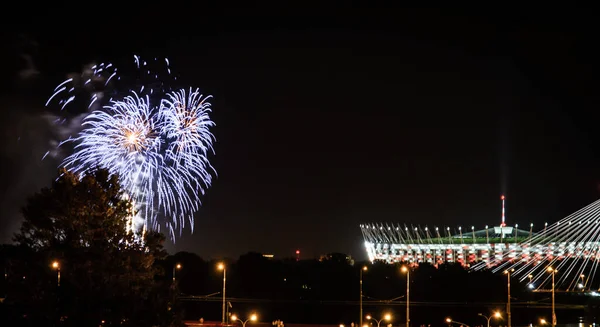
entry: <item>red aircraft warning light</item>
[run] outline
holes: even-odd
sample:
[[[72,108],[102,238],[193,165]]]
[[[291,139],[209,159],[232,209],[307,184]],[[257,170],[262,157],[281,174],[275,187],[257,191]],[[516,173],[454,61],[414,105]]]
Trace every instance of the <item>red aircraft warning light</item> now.
[[[299,261],[300,251],[301,250],[296,250],[295,253],[296,253],[296,257],[297,261]]]

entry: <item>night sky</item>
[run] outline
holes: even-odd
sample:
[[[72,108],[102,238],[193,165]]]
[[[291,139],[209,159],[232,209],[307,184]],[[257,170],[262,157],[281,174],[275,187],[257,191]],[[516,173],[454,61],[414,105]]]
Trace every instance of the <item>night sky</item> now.
[[[193,251],[206,258],[235,257],[250,250],[290,257],[299,248],[305,258],[331,252],[344,252],[365,259],[359,223],[384,222],[478,227],[500,223],[500,194],[507,195],[507,223],[550,223],[599,198],[600,179],[598,141],[597,27],[591,10],[543,12],[539,8],[513,13],[481,8],[477,10],[366,8],[222,8],[197,4],[195,9],[150,5],[135,12],[117,11],[105,16],[86,12],[48,15],[24,29],[5,30],[1,72],[4,77],[0,107],[5,117],[0,123],[4,143],[0,150],[0,242],[7,242],[20,223],[18,210],[27,195],[48,184],[55,174],[58,160],[39,160],[47,150],[53,127],[43,120],[44,104],[56,84],[91,61],[124,59],[136,53],[145,56],[167,56],[183,81],[214,95],[216,154],[211,160],[219,175],[196,216],[195,233],[185,233],[169,251]],[[27,66],[27,56],[35,66]]]

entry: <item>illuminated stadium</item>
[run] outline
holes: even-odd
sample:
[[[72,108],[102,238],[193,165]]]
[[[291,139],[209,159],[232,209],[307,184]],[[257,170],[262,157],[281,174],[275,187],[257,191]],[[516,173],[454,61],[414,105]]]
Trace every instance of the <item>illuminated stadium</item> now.
[[[550,266],[559,271],[557,284],[568,285],[567,289],[584,291],[598,289],[600,285],[592,286],[600,260],[600,200],[593,203],[566,217],[550,225],[546,224],[534,231],[534,224],[529,224],[523,229],[519,229],[519,225],[509,226],[505,223],[504,196],[502,196],[502,222],[497,226],[478,229],[473,226],[465,227],[435,227],[379,223],[364,224],[360,226],[364,238],[366,251],[370,261],[381,261],[392,264],[402,262],[414,265],[428,263],[437,266],[443,263],[456,263],[475,270],[489,268],[496,272],[510,269],[523,281],[528,280],[531,288],[539,288],[551,278],[545,270]]]
[[[370,261],[384,261],[390,263],[400,262],[419,263],[427,262],[435,265],[446,262],[455,262],[467,265],[481,261],[492,263],[502,259],[505,253],[511,252],[511,259],[533,251],[525,251],[520,243],[538,234],[507,226],[501,227],[486,228],[482,230],[477,230],[473,227],[469,230],[463,231],[460,226],[453,230],[449,227],[428,229],[428,227],[416,226],[405,226],[382,224],[367,224],[361,226],[367,252]]]

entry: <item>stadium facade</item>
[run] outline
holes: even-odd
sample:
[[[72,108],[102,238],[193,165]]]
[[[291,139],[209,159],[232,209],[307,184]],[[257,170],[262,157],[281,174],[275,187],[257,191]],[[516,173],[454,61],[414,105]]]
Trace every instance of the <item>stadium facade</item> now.
[[[540,291],[555,282],[553,276],[557,273],[556,287],[562,287],[569,291],[589,291],[596,297],[600,291],[600,285],[596,277],[600,271],[600,200],[598,200],[549,225],[545,224],[534,233],[532,223],[524,229],[519,229],[519,225],[507,226],[504,217],[504,205],[502,212],[502,222],[497,226],[477,230],[472,225],[470,229],[443,227],[434,227],[377,223],[359,225],[364,238],[366,251],[370,261],[381,261],[389,263],[406,263],[412,265],[427,263],[435,265],[446,263],[457,263],[474,270],[490,268],[494,272],[504,272],[511,271],[521,281],[528,281],[529,288]]]
[[[550,264],[567,259],[588,259],[596,262],[592,267],[594,275],[598,266],[600,266],[600,199],[551,225],[546,224],[534,234],[532,223],[527,230],[519,229],[519,225],[507,226],[505,218],[505,197],[501,195],[502,205],[502,214],[499,226],[476,230],[474,226],[469,229],[442,227],[411,226],[380,223],[364,224],[360,226],[364,238],[366,251],[370,261],[383,261],[389,263],[403,262],[412,264],[427,263],[435,265],[447,262],[459,263],[465,266],[470,266],[475,263],[492,267],[509,261],[511,265],[522,263],[534,266],[544,261]]]
[[[447,262],[455,262],[467,266],[476,262],[486,262],[492,265],[507,258],[528,260],[537,257],[548,256],[548,247],[540,246],[528,247],[526,241],[539,234],[533,232],[533,225],[530,225],[530,230],[522,230],[516,227],[502,226],[475,230],[474,226],[469,230],[464,230],[460,227],[453,229],[449,227],[441,228],[436,227],[432,229],[420,226],[405,226],[377,223],[360,225],[365,242],[365,247],[370,261],[383,261],[388,263],[405,262],[416,264],[421,263],[429,263],[435,265]],[[565,243],[563,250],[558,251],[558,253],[568,251],[568,247]]]

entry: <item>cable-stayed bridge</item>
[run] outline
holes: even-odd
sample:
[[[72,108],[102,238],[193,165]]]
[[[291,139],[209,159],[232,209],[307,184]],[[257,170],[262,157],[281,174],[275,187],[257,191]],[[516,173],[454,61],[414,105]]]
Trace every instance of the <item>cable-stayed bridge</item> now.
[[[495,272],[510,270],[513,276],[526,283],[533,290],[541,291],[550,287],[551,275],[547,271],[548,266],[556,269],[555,288],[564,291],[593,292],[600,291],[600,279],[594,277],[600,274],[598,267],[600,260],[600,200],[599,200],[550,225],[545,224],[534,231],[534,224],[528,224],[525,229],[520,229],[518,224],[507,226],[503,223],[496,227],[487,226],[483,229],[477,230],[474,225],[469,228],[434,227],[377,223],[360,225],[370,261],[384,261],[390,263],[403,262],[415,265],[422,263],[429,263],[436,266],[446,262],[454,262],[473,270],[490,269]]]

